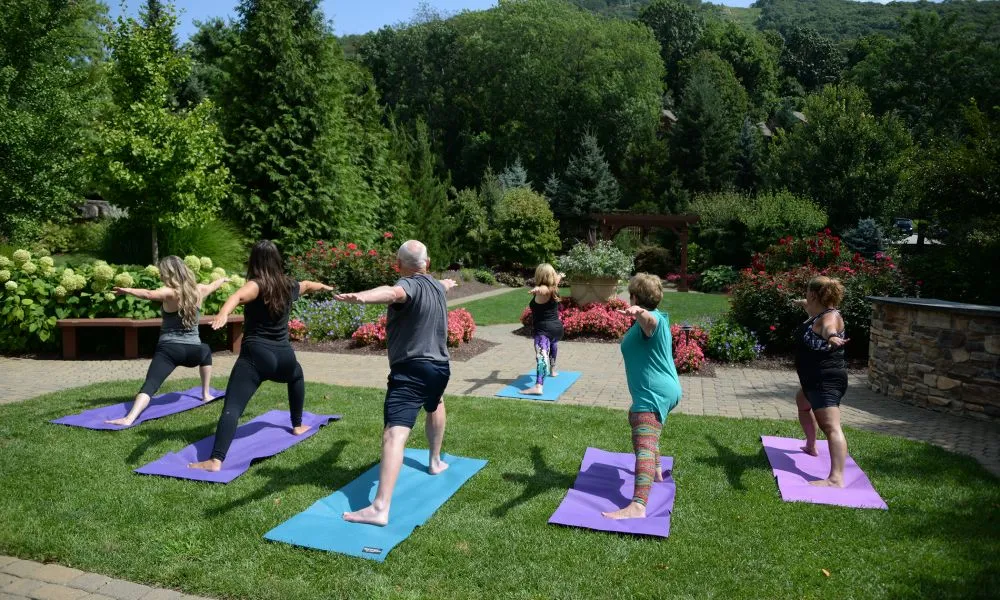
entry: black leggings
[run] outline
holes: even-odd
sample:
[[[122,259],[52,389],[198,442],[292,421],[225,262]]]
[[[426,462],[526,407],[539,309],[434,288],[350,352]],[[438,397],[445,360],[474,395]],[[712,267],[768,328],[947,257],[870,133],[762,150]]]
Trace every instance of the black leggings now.
[[[139,393],[152,396],[177,366],[192,367],[212,366],[212,354],[208,345],[204,343],[198,344],[163,343],[157,345],[154,356],[149,366],[145,381]]]
[[[288,384],[288,397],[292,427],[301,426],[304,403],[305,386],[303,372],[290,345],[274,345],[257,342],[243,343],[240,355],[233,368],[228,381],[222,414],[218,423],[211,458],[224,461],[234,437],[237,424],[249,401],[264,380]]]

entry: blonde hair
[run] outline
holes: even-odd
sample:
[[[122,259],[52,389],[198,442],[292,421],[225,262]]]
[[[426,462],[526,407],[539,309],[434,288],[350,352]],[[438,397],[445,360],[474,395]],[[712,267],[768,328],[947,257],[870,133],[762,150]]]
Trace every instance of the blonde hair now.
[[[630,279],[628,289],[630,295],[635,297],[637,305],[645,309],[650,310],[656,309],[662,299],[663,294],[662,281],[658,276],[643,272],[635,275]]]
[[[843,299],[845,291],[844,287],[841,282],[837,279],[824,276],[818,276],[811,279],[807,285],[807,290],[814,293],[817,299],[823,306],[835,308],[839,306]]]
[[[559,302],[558,289],[559,278],[554,267],[548,263],[542,263],[536,267],[534,278],[534,285],[537,286],[545,285],[550,289],[552,298]]]
[[[178,256],[173,255],[163,258],[158,265],[161,280],[165,286],[171,288],[177,294],[178,302],[178,312],[181,316],[183,325],[189,329],[198,325],[198,310],[201,303],[201,297],[194,274],[190,268]]]

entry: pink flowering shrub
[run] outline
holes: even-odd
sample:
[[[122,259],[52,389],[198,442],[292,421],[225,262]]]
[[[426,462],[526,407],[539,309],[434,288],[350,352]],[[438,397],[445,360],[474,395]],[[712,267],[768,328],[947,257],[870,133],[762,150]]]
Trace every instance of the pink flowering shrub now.
[[[706,361],[703,349],[693,340],[687,342],[682,339],[679,344],[674,337],[674,348],[673,352],[675,367],[679,373],[686,373],[695,372],[701,369],[704,365]]]
[[[704,352],[708,340],[708,332],[700,326],[695,326],[688,332],[683,331],[681,324],[673,323],[671,326],[672,348],[676,356],[678,345],[687,341],[697,346]]]
[[[306,336],[307,328],[304,322],[298,319],[291,319],[289,322],[289,336],[292,341],[302,341]]]
[[[594,303],[581,306],[576,304],[571,298],[562,298],[558,310],[560,319],[563,325],[565,339],[571,339],[577,337],[594,337],[608,339],[617,339],[622,337],[634,321],[634,317],[617,312],[629,306],[626,302],[616,298],[604,303]],[[530,308],[526,308],[522,313],[520,320],[523,325],[531,326],[533,322]]]
[[[447,344],[452,347],[457,347],[472,340],[477,329],[472,315],[464,307],[448,312]],[[382,315],[376,322],[361,325],[351,336],[354,341],[361,345],[369,345],[384,349],[387,344],[386,325],[387,319],[386,315]]]

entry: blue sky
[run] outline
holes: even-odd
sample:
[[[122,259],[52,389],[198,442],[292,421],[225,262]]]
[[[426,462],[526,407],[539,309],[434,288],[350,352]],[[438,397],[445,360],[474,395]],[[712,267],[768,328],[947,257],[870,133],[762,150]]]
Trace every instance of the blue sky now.
[[[411,19],[422,0],[322,0],[322,7],[327,19],[332,20],[335,32],[339,35],[362,33],[378,29],[385,25],[394,24]],[[193,22],[206,20],[213,17],[233,17],[238,0],[174,0],[177,8],[181,11],[178,34],[181,40],[186,40],[195,29]],[[426,0],[426,4],[443,13],[457,12],[464,9],[475,10],[489,8],[496,5],[496,0]],[[124,0],[124,4],[129,14],[135,15],[138,8],[145,3],[141,0]],[[716,2],[732,6],[749,6],[753,0],[716,0]],[[112,16],[118,16],[121,3],[117,0],[104,0],[111,8]]]

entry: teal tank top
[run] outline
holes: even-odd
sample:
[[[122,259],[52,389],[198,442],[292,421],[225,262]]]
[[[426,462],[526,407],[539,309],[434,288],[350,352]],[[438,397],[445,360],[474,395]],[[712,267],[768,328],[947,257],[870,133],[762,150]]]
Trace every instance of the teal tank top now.
[[[627,332],[620,343],[629,390],[633,401],[630,412],[652,412],[658,415],[661,423],[665,423],[667,414],[679,403],[682,392],[672,353],[672,341],[668,316],[658,310],[654,310],[649,313],[656,317],[657,325],[651,337],[646,337],[637,321]]]

